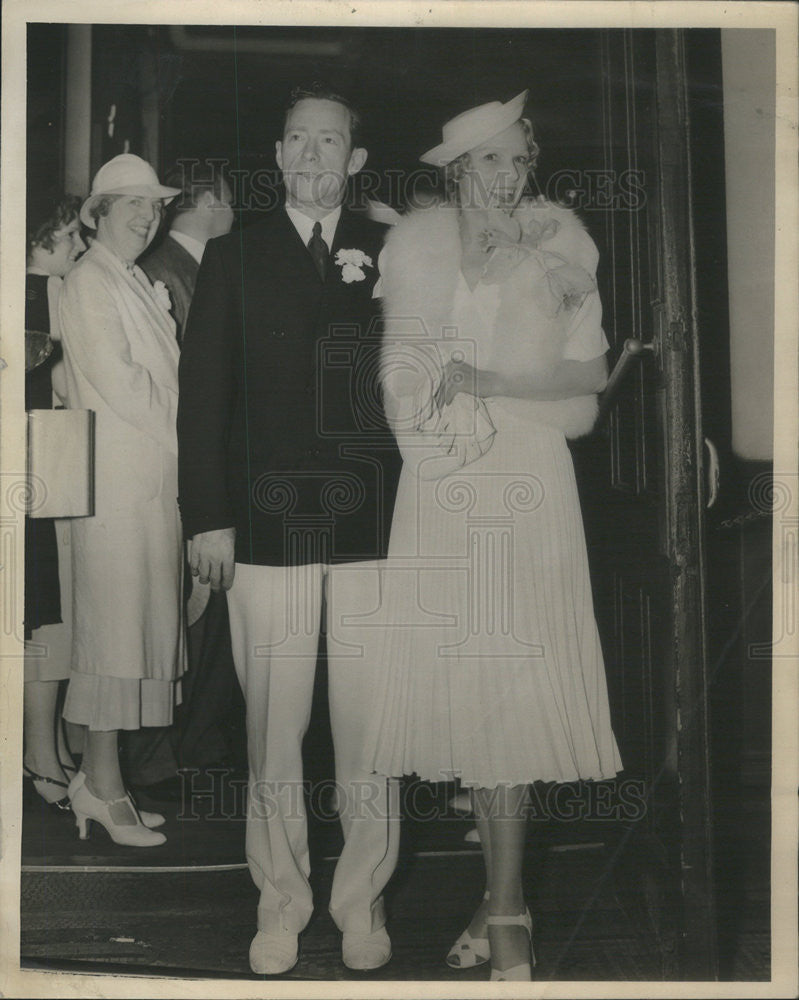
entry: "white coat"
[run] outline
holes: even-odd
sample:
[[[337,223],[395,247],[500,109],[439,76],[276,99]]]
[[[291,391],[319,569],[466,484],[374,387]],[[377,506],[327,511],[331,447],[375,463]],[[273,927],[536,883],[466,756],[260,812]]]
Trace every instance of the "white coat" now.
[[[72,669],[77,672],[133,679],[173,680],[183,672],[185,655],[182,622],[182,535],[177,503],[177,446],[176,433],[178,349],[174,323],[163,300],[138,267],[131,268],[97,240],[66,277],[60,305],[67,406],[95,411],[95,515],[72,521],[74,634]]]

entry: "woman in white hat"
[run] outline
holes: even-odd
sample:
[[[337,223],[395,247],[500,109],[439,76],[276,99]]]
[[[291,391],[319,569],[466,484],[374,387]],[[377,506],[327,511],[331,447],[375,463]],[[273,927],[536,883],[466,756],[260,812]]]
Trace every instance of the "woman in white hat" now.
[[[184,643],[180,613],[182,579],[181,530],[177,504],[177,457],[176,428],[178,347],[166,287],[151,284],[135,262],[156,234],[164,203],[180,192],[160,184],[152,166],[133,154],[122,154],[107,162],[96,174],[90,195],[80,210],[81,221],[97,233],[89,249],[66,278],[60,304],[67,406],[95,411],[95,513],[72,522],[74,624],[72,667],[64,710],[66,720],[87,727],[81,770],[70,783],[68,792],[81,837],[87,837],[90,820],[100,822],[118,844],[155,847],[166,839],[153,828],[163,823],[163,816],[138,811],[123,785],[118,758],[118,730],[171,724],[176,682],[184,668]]]
[[[407,215],[390,233],[381,260],[386,330],[383,355],[384,402],[404,456],[382,598],[385,652],[369,746],[374,770],[391,775],[414,773],[432,782],[457,777],[471,792],[487,870],[486,894],[471,922],[446,957],[450,967],[463,968],[491,961],[491,979],[530,979],[532,924],[521,890],[528,783],[614,778],[621,765],[611,727],[602,653],[594,617],[583,527],[567,439],[590,432],[596,415],[596,395],[606,383],[605,340],[595,279],[597,249],[572,211],[522,194],[538,153],[530,123],[522,117],[527,91],[505,104],[496,101],[468,111],[444,125],[442,142],[421,158],[443,168],[448,197],[443,204]]]

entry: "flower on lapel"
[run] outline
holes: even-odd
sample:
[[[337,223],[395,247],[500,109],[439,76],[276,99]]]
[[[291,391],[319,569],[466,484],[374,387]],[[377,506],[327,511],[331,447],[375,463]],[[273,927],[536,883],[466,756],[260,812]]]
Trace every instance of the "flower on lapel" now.
[[[373,267],[372,259],[362,251],[358,249],[338,249],[334,261],[336,265],[342,267],[342,279],[344,283],[360,282],[365,279],[364,267]]]
[[[153,284],[153,288],[154,296],[159,303],[168,313],[171,309],[172,305],[169,290],[163,281],[157,280]]]

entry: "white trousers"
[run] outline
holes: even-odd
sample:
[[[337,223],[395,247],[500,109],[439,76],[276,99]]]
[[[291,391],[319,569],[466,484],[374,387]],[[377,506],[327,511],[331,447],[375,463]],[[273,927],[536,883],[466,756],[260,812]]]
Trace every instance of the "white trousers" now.
[[[399,794],[397,781],[372,774],[363,767],[363,744],[374,689],[376,629],[364,626],[380,605],[380,562],[374,561],[330,566],[315,564],[291,567],[257,566],[237,563],[228,601],[234,663],[245,696],[250,777],[245,848],[251,874],[260,891],[258,929],[271,934],[298,933],[305,927],[313,911],[301,753],[301,746],[310,718],[323,598],[326,602],[329,709],[334,746],[336,806],[346,842],[335,870],[329,911],[340,930],[352,933],[368,934],[385,925],[382,892],[396,866],[399,843]]]

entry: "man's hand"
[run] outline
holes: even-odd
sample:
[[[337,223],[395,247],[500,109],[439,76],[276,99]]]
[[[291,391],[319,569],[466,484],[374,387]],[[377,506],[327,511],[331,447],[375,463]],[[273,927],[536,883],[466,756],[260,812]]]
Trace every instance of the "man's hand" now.
[[[199,577],[200,583],[206,584],[210,582],[212,590],[229,590],[233,583],[235,568],[235,528],[230,527],[195,534],[189,542],[189,563],[192,575]]]

